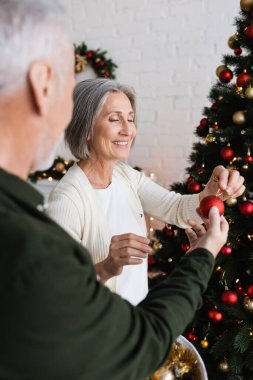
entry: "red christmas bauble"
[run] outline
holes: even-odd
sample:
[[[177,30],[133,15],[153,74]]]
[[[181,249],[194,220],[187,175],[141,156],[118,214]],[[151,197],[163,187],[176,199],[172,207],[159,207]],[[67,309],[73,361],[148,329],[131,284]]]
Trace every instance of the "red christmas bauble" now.
[[[202,118],[200,121],[200,126],[205,127],[209,125],[209,120],[206,118]]]
[[[233,73],[230,69],[226,68],[227,69],[222,70],[220,74],[219,73],[219,78],[222,83],[229,83],[233,78]]]
[[[215,102],[211,105],[210,109],[211,107],[211,110],[216,110],[217,108],[217,103]]]
[[[227,146],[225,147],[223,147],[220,151],[220,157],[224,160],[229,161],[233,159],[234,157],[234,152],[232,148]]]
[[[182,243],[181,246],[182,251],[186,252],[187,251],[189,250],[190,246],[188,243]]]
[[[225,290],[221,295],[221,299],[224,304],[228,306],[231,306],[237,303],[238,301],[238,296],[236,292],[235,291]]]
[[[197,341],[198,338],[196,334],[192,331],[191,331],[186,334],[187,338],[191,341]]]
[[[164,234],[169,238],[170,238],[174,237],[175,233],[173,229],[167,226],[166,225],[163,229]]]
[[[193,180],[189,182],[187,186],[189,192],[192,193],[196,193],[200,191],[201,190],[201,186],[200,183],[196,182],[198,181]]]
[[[251,216],[253,213],[253,203],[249,201],[242,201],[239,205],[239,209],[242,215],[247,216]]]
[[[221,252],[224,256],[228,256],[232,254],[232,248],[230,246],[224,245],[221,250]]]
[[[219,123],[214,123],[212,127],[214,129],[219,129],[220,128],[218,124]]]
[[[218,209],[221,216],[224,212],[224,208],[225,209],[223,201],[221,199],[214,195],[210,195],[202,199],[200,203],[200,210],[204,217],[207,218],[208,218],[210,208],[214,206],[216,206]]]
[[[152,266],[156,264],[156,262],[153,256],[152,255],[148,255],[148,266]]]
[[[211,310],[208,312],[208,316],[210,320],[214,323],[218,323],[222,321],[223,317],[222,313],[214,309],[215,310]]]
[[[251,285],[249,285],[247,289],[247,293],[249,297],[253,298],[253,284]]]
[[[235,48],[234,50],[234,54],[237,56],[241,55],[242,53],[242,49],[240,48]]]
[[[253,40],[253,24],[249,25],[245,30],[245,34],[249,39]]]
[[[250,163],[252,163],[253,161],[253,157],[249,155],[248,154],[245,158],[245,162]]]
[[[251,78],[252,77],[248,74],[246,73],[242,73],[238,75],[236,83],[238,87],[243,87],[247,86],[248,82]]]

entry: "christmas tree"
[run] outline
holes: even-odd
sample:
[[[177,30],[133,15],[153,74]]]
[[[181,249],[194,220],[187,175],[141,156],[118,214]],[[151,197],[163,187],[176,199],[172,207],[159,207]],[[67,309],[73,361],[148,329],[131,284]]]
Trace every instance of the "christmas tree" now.
[[[253,153],[253,0],[240,0],[241,10],[239,15],[235,20],[235,34],[228,39],[228,46],[233,50],[232,54],[224,55],[221,63],[216,70],[217,81],[212,87],[209,95],[210,105],[203,110],[203,117],[195,131],[200,141],[194,144],[189,160],[190,166],[186,169],[188,177],[184,183],[175,183],[171,189],[186,195],[199,192],[210,177],[215,166],[222,165],[231,170],[238,170],[245,179],[246,190],[243,196],[237,199],[229,198],[225,203],[225,216],[230,226],[228,240],[216,259],[215,269],[206,292],[203,298],[203,305],[184,334],[195,346],[204,360],[210,380],[253,380]],[[150,268],[168,275],[189,247],[185,232],[174,226],[167,226],[161,231],[156,231],[157,240],[154,244],[155,254],[149,259]]]

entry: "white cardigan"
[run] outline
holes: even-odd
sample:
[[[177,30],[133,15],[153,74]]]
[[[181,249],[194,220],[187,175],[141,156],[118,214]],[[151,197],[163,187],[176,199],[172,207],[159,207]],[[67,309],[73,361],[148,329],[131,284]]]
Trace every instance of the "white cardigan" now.
[[[48,214],[53,219],[60,225],[74,238],[85,246],[89,250],[94,264],[104,260],[108,256],[109,246],[111,240],[111,236],[104,213],[97,197],[88,179],[80,167],[75,163],[68,171],[52,191],[49,197]],[[128,190],[131,201],[135,205],[137,214],[142,214],[146,213],[161,221],[184,228],[188,227],[187,220],[192,218],[198,222],[202,222],[196,212],[196,209],[199,205],[199,195],[182,195],[169,191],[158,185],[148,178],[143,173],[136,170],[122,162],[118,162],[115,166],[113,174],[126,181],[126,186]],[[106,284],[113,292],[116,288],[116,277],[112,277]],[[140,218],[141,227],[146,231],[145,218]]]

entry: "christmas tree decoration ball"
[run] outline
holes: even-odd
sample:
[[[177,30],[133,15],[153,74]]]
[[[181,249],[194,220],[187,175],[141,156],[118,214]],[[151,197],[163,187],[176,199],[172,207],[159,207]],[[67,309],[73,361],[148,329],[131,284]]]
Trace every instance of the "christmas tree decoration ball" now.
[[[224,304],[228,306],[232,306],[236,304],[238,301],[238,296],[236,292],[234,291],[229,290],[225,290],[221,295],[221,299]]]
[[[253,312],[253,299],[250,298],[246,296],[244,299],[243,303],[245,310],[250,311],[248,312]]]
[[[251,155],[247,155],[245,158],[245,162],[250,163],[252,163],[253,161],[253,157]]]
[[[246,98],[249,99],[253,99],[253,87],[250,86],[245,89],[245,93],[244,93]]]
[[[249,201],[242,201],[239,205],[239,209],[240,213],[244,216],[252,216],[253,214],[253,203]]]
[[[222,70],[219,75],[219,78],[222,83],[226,83],[225,84],[230,82],[233,78],[233,73],[230,69],[226,68],[227,69]]]
[[[163,229],[163,231],[166,237],[170,238],[174,237],[175,233],[173,229],[171,227],[165,226]]]
[[[200,121],[200,125],[204,127],[209,125],[209,120],[206,118],[202,118]]]
[[[229,161],[233,159],[234,157],[234,152],[232,148],[228,146],[224,147],[220,150],[220,157],[224,160]]]
[[[219,213],[221,216],[224,212],[224,208],[225,209],[223,201],[221,199],[214,195],[210,195],[202,199],[200,203],[200,210],[202,214],[205,218],[208,218],[210,208],[214,206],[218,208]]]
[[[247,289],[247,293],[249,297],[253,298],[253,284],[251,285],[249,285]]]
[[[196,193],[200,191],[201,190],[201,186],[200,183],[196,182],[198,181],[193,180],[189,182],[187,186],[189,192],[192,193]]]
[[[249,25],[245,30],[245,33],[246,37],[250,39],[251,40],[253,40],[253,24]]]
[[[215,136],[211,134],[207,134],[205,138],[205,142],[208,143],[212,143],[216,141],[216,137]]]
[[[182,251],[187,252],[189,250],[190,246],[188,243],[182,243],[181,246]]]
[[[239,48],[235,48],[234,50],[234,54],[237,56],[240,56],[242,54],[242,50],[239,46]]]
[[[233,123],[237,125],[241,125],[245,124],[246,120],[245,114],[244,111],[240,111],[240,110],[234,113],[232,117]]]
[[[163,249],[161,248],[163,247],[161,242],[158,240],[154,242],[152,246],[152,248],[155,252],[159,250],[159,249]]]
[[[203,339],[202,341],[201,339],[200,346],[204,349],[208,348],[209,344],[208,340],[207,339]]]
[[[231,35],[233,36],[229,37],[228,41],[228,45],[231,49],[235,49],[237,47],[238,43],[236,35]]]
[[[224,245],[221,250],[222,255],[227,256],[231,255],[232,253],[232,248],[230,246],[226,245]]]
[[[251,77],[248,73],[244,72],[240,74],[239,74],[237,78],[236,83],[238,87],[245,87],[248,83],[248,82],[251,78]]]
[[[148,266],[154,266],[156,264],[156,260],[154,259],[153,255],[148,255]]]
[[[186,334],[187,338],[191,341],[197,341],[198,338],[196,334],[192,331],[191,331]]]
[[[236,205],[237,203],[237,199],[235,198],[228,198],[225,202],[228,207],[232,207]]]
[[[212,128],[216,130],[220,128],[217,122],[215,122],[212,127]]]
[[[253,0],[241,0],[240,2],[240,6],[243,11],[248,12],[252,10],[253,8]]]
[[[216,74],[219,78],[220,73],[224,70],[228,68],[224,65],[221,65],[217,67],[216,72]]]
[[[223,318],[223,314],[220,312],[214,309],[208,312],[208,316],[211,322],[215,323],[219,323],[221,322]]]
[[[225,373],[229,372],[229,367],[227,362],[225,361],[223,361],[219,363],[219,366],[218,366],[221,372]]]

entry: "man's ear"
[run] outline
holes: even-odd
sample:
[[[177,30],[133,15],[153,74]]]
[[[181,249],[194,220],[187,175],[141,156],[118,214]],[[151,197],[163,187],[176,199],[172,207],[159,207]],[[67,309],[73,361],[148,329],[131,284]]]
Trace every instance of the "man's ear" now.
[[[54,71],[52,67],[49,62],[43,61],[34,61],[30,66],[28,73],[28,79],[32,100],[36,111],[41,115],[46,115],[49,109],[50,102],[52,101],[52,96],[54,95],[56,82],[54,75]]]

